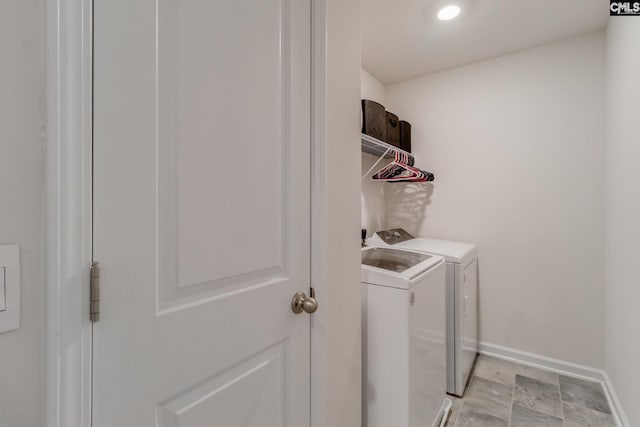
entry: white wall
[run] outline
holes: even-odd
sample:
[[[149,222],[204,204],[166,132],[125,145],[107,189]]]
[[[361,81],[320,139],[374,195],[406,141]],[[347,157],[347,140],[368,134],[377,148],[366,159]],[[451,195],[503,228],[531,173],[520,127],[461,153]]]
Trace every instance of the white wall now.
[[[375,232],[385,228],[386,223],[385,218],[385,198],[384,194],[385,184],[380,182],[374,182],[368,176],[362,180],[361,203],[361,227],[367,229],[369,237]],[[385,103],[385,87],[366,70],[361,68],[360,80],[361,84],[361,98],[375,101],[384,105]],[[361,156],[361,167],[363,176],[380,158],[363,152]],[[374,170],[380,170],[388,161],[382,160]]]
[[[637,306],[640,299],[640,272],[637,259],[640,239],[640,141],[638,131],[638,113],[640,109],[640,58],[638,54],[640,46],[640,21],[636,18],[612,17],[607,30],[607,74],[606,78],[607,98],[606,183],[606,315],[606,368],[632,426],[640,425],[640,408],[638,404],[640,393],[640,311]]]
[[[358,196],[360,192],[359,168],[354,168],[360,156],[360,115],[358,106],[360,98],[360,12],[358,0],[326,0],[327,25],[326,104],[325,151],[316,154],[324,157],[324,180],[313,189],[323,191],[327,203],[320,206],[314,205],[313,221],[321,220],[325,223],[324,246],[319,247],[317,238],[313,243],[313,249],[322,261],[321,274],[327,293],[318,296],[320,316],[326,339],[324,347],[324,395],[314,404],[324,406],[321,427],[352,427],[361,425],[361,399],[360,380],[361,376],[360,261],[359,226],[360,222]]]
[[[418,166],[435,173],[435,185],[398,184],[387,187],[387,226],[402,226],[416,234],[477,243],[480,257],[480,328],[483,341],[594,367],[604,367],[603,206],[604,199],[603,166],[605,127],[604,112],[604,34],[596,33],[388,86],[386,92],[387,107],[412,123],[413,144]]]
[[[44,2],[40,0],[7,0],[2,2],[0,17],[0,52],[2,59],[0,70],[0,159],[0,197],[2,209],[0,216],[0,243],[19,243],[21,251],[22,305],[21,328],[0,335],[0,426],[33,427],[42,425],[44,378],[44,337],[43,333],[44,305],[43,275],[45,155],[44,131],[45,121]]]
[[[362,67],[360,71],[361,87],[361,95],[362,99],[368,99],[379,103],[384,105],[386,96],[385,91],[386,91],[385,86],[366,70]]]

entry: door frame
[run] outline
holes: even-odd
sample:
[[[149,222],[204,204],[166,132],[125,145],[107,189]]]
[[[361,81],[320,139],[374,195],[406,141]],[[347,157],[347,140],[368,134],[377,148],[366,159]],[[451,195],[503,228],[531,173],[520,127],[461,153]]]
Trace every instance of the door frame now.
[[[46,349],[45,426],[50,427],[91,427],[92,407],[92,327],[88,312],[89,290],[89,270],[92,260],[92,44],[93,0],[46,0],[47,110],[46,199]],[[311,320],[311,427],[323,427],[326,412],[325,397],[325,312],[322,308],[322,299],[326,288],[324,254],[325,219],[322,207],[326,199],[324,184],[325,156],[326,26],[326,0],[312,0],[311,32],[312,76],[311,165],[311,282],[321,302],[320,308]]]
[[[92,329],[88,313],[88,272],[92,257],[91,250],[91,215],[92,81],[92,0],[46,0],[47,125],[46,184],[46,266],[45,273],[46,311],[45,426],[50,427],[91,427],[91,393]]]

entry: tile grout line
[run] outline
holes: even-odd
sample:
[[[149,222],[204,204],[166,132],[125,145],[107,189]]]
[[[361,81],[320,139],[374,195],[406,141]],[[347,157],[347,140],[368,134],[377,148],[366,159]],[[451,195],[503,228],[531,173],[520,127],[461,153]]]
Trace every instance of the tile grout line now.
[[[562,391],[560,385],[560,374],[556,374],[558,375],[558,385],[557,383],[558,388],[560,403],[561,410],[562,416],[562,422],[563,426],[567,426],[566,425],[564,410],[564,402],[562,398]]]
[[[564,427],[565,425],[565,420],[563,404],[562,395],[560,385],[560,374],[558,374],[558,380],[557,384],[552,383],[539,379],[533,378],[523,374],[520,374],[522,376],[544,384],[552,384],[557,386],[558,390],[558,398],[560,405],[561,414],[559,417],[551,414],[534,409],[530,408],[532,411],[561,420]],[[517,372],[517,366],[525,366],[527,365],[516,364],[516,371]],[[543,369],[539,369],[542,371],[551,372]],[[515,395],[514,397],[514,405],[515,403]],[[516,379],[517,381],[517,374],[516,372]]]
[[[511,427],[512,423],[513,405],[514,407],[515,399],[515,395],[516,381],[517,373],[516,375],[518,365],[516,364],[514,368],[514,377],[512,390],[511,401],[510,412],[509,414],[508,427]]]
[[[513,406],[514,408],[515,398],[516,381],[517,375],[517,368],[518,364],[514,362],[514,372],[512,389],[511,398],[511,404],[509,410],[509,414],[508,427],[511,427],[512,424]]]

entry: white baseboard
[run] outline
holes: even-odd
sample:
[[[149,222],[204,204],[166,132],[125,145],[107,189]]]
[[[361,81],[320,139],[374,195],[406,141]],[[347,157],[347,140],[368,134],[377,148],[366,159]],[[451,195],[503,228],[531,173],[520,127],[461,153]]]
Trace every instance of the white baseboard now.
[[[533,367],[546,369],[564,375],[594,381],[601,383],[603,387],[614,418],[619,427],[630,427],[630,424],[616,394],[612,383],[606,371],[570,362],[531,353],[485,342],[480,342],[479,347],[479,352],[484,355],[493,356],[521,364]]]
[[[604,377],[605,373],[603,370],[548,357],[484,342],[480,342],[479,347],[479,352],[486,355],[493,356],[534,367],[539,367],[568,376],[600,382],[604,382]]]
[[[612,382],[605,370],[604,375],[604,380],[603,385],[605,389],[609,403],[614,413],[614,417],[619,427],[630,427],[631,425],[626,415],[619,400]]]

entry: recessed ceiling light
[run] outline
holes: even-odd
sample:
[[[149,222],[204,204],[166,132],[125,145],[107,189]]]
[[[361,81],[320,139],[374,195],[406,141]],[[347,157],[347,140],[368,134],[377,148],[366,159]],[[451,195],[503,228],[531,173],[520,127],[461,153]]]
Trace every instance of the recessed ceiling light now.
[[[454,5],[450,5],[442,8],[438,11],[437,15],[438,19],[445,21],[450,20],[456,17],[460,14],[461,10],[459,6]]]

